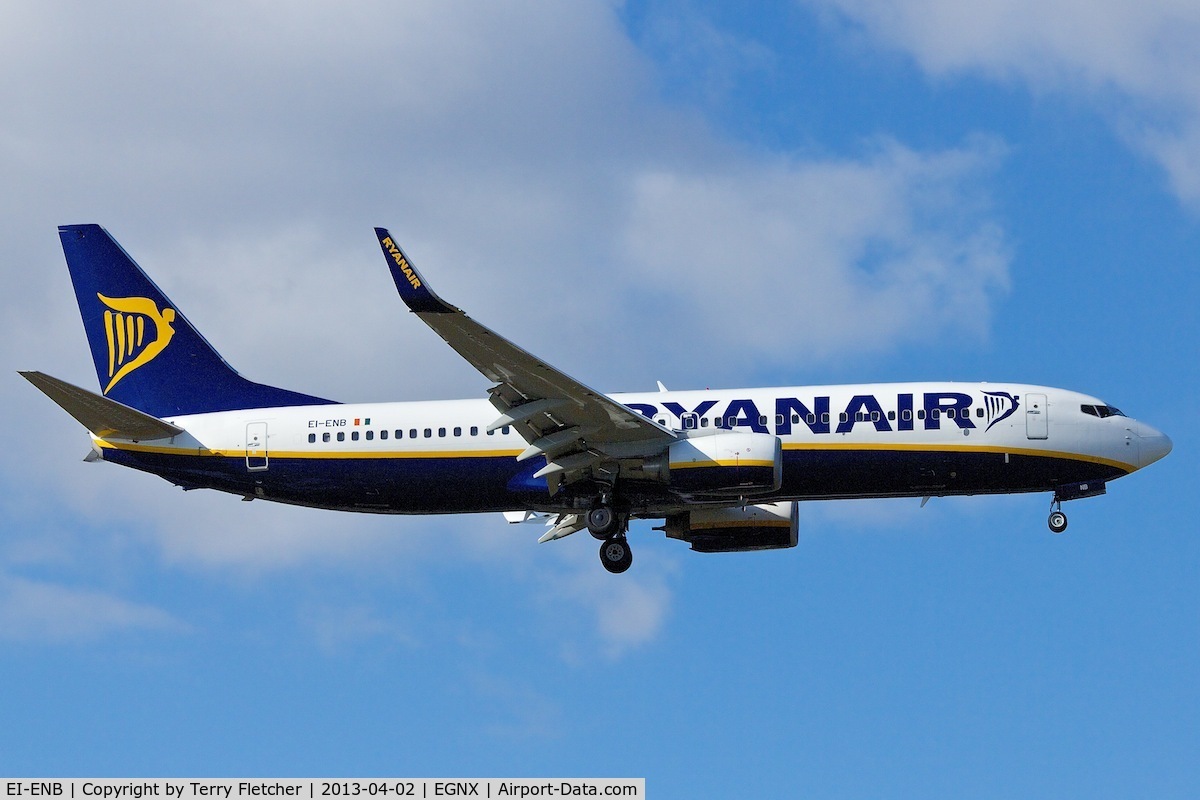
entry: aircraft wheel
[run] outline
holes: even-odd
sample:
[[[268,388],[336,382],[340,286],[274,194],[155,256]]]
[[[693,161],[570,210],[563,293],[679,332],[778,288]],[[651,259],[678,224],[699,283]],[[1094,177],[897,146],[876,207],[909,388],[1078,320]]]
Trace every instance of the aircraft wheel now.
[[[1051,531],[1056,534],[1060,534],[1066,530],[1068,525],[1067,516],[1061,511],[1056,510],[1051,513],[1048,520],[1048,525]]]
[[[632,563],[632,553],[625,537],[615,537],[604,542],[600,548],[600,559],[605,569],[614,574],[624,573]]]
[[[589,511],[586,518],[587,527],[594,538],[601,540],[608,540],[616,532],[619,521],[617,515],[609,505],[599,505]]]

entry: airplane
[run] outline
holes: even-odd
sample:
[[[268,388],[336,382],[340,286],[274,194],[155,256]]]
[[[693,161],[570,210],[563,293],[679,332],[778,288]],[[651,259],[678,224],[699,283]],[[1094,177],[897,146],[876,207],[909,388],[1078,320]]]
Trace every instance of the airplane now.
[[[37,371],[20,373],[89,430],[93,447],[86,461],[106,461],[158,475],[186,490],[208,488],[256,499],[328,509],[387,514],[504,513],[508,520],[544,523],[543,543],[586,530],[601,543],[600,560],[608,571],[621,574],[633,563],[627,536],[631,520],[663,520],[657,530],[704,553],[781,549],[798,544],[800,501],[831,499],[939,496],[1052,492],[1049,528],[1059,534],[1068,526],[1061,502],[1105,494],[1107,483],[1159,461],[1173,448],[1168,436],[1092,396],[1056,388],[1012,383],[935,382],[678,391],[608,394],[590,388],[484,326],[438,296],[386,229],[374,229],[396,287],[405,305],[491,383],[484,398],[433,402],[343,403],[249,381],[231,368],[105,229],[92,224],[61,226],[59,233],[98,377],[99,394]]]

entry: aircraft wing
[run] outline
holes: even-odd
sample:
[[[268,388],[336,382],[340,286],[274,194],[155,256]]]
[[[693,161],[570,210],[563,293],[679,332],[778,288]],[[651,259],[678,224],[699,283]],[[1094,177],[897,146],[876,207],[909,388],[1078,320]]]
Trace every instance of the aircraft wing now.
[[[568,483],[592,475],[602,479],[606,464],[616,459],[656,454],[677,437],[673,432],[604,394],[583,384],[487,328],[437,296],[385,228],[375,229],[397,289],[406,305],[473,366],[496,385],[489,390],[490,399],[501,415],[488,427],[491,431],[511,424],[531,446],[517,460],[544,455],[548,463],[537,475],[547,477],[553,494],[561,480]]]

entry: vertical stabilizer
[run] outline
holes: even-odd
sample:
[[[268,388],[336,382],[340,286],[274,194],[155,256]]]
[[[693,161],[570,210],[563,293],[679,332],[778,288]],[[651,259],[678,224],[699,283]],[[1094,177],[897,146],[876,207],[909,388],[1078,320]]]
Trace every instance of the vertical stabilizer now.
[[[156,417],[252,408],[328,404],[333,401],[251,382],[234,371],[103,227],[94,224],[60,226],[59,232],[103,396]]]

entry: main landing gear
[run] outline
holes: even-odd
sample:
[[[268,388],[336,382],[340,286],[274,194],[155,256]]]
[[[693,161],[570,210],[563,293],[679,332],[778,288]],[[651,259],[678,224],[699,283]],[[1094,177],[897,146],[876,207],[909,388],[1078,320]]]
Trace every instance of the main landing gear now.
[[[589,532],[595,538],[602,541],[599,554],[602,565],[611,573],[618,574],[627,571],[632,563],[632,553],[626,538],[627,520],[624,516],[616,512],[609,503],[602,501],[587,512],[586,521]]]
[[[1067,529],[1068,523],[1067,517],[1061,509],[1061,501],[1056,495],[1051,504],[1051,511],[1048,520],[1048,525],[1051,531],[1056,534],[1061,534]]]

